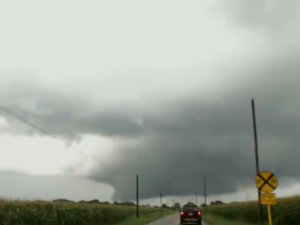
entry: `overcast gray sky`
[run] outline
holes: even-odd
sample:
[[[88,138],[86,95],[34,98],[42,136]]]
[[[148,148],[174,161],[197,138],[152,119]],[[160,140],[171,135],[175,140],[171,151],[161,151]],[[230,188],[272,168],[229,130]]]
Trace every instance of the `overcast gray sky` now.
[[[0,174],[0,180],[5,179],[4,196],[18,196],[24,198],[54,198],[65,194],[73,199],[84,199],[97,198],[123,201],[134,199],[135,174],[140,174],[141,197],[155,203],[160,191],[185,202],[197,189],[201,195],[203,177],[207,178],[210,198],[245,199],[239,190],[247,187],[255,199],[255,191],[252,178],[255,172],[252,123],[250,99],[256,99],[261,169],[271,170],[280,177],[281,195],[296,194],[296,187],[300,183],[298,137],[300,132],[299,101],[300,29],[297,25],[300,21],[300,2],[295,0],[259,0],[147,1],[38,1],[14,2],[0,1],[0,105],[45,130],[55,138],[43,135],[4,112],[0,113],[0,167],[4,170]],[[19,176],[29,176],[26,188],[16,188],[12,195],[9,191]],[[70,185],[74,193],[68,192],[62,177],[83,185]],[[43,188],[44,183],[51,181],[56,188],[52,190]],[[33,196],[24,189],[45,189]],[[87,185],[90,189],[87,194],[84,190]]]

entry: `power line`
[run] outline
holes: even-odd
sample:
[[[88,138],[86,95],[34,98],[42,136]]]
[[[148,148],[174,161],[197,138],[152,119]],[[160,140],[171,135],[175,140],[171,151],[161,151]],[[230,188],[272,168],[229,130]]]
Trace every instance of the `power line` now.
[[[115,169],[105,163],[104,163],[101,161],[100,161],[97,159],[88,154],[87,154],[80,150],[78,150],[78,152],[86,156],[91,158],[96,161],[100,164],[107,167],[111,167],[109,168],[117,172]]]
[[[12,116],[16,118],[22,122],[35,129],[39,131],[47,136],[51,137],[55,139],[59,139],[56,136],[52,135],[43,129],[33,124],[28,121],[17,115],[11,111],[7,109],[2,106],[0,106],[0,110],[1,110]]]
[[[4,107],[0,105],[0,110],[1,110],[13,117],[17,119],[25,124],[42,133],[46,136],[59,140],[61,140],[61,139],[51,134],[44,129],[39,127],[23,118]],[[93,159],[99,163],[100,164],[104,166],[109,167],[113,170],[116,171],[115,169],[102,162],[88,154],[80,150],[78,150],[80,153]],[[65,141],[65,145],[69,147],[71,146],[66,142]]]

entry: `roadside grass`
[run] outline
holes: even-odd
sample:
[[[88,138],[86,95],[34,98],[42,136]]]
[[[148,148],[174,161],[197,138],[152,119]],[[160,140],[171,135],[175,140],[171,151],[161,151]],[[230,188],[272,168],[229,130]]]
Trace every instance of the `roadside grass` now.
[[[221,217],[213,215],[208,214],[204,214],[206,215],[203,215],[203,221],[204,221],[209,225],[258,225],[255,223],[247,223],[242,221],[232,220],[225,219]],[[269,223],[266,223],[262,225],[266,225]]]
[[[234,202],[216,205],[206,207],[202,208],[203,215],[207,215],[209,221],[210,217],[221,217],[227,220],[231,220],[230,224],[243,224],[238,221],[244,221],[244,224],[249,224],[255,225],[260,222],[259,214],[258,201],[249,201],[245,202]],[[277,198],[277,204],[271,206],[272,216],[272,221],[274,225],[289,225],[300,224],[300,196],[289,196],[291,197]],[[267,224],[268,218],[267,207],[263,206],[263,219]],[[236,221],[237,223],[233,222]]]
[[[257,200],[251,200],[251,201],[233,202],[228,203],[224,206],[228,207],[233,206],[233,207],[238,206],[251,206],[256,204],[257,206],[258,202]],[[300,196],[296,195],[295,196],[283,197],[276,197],[276,201],[279,203],[292,203],[296,201],[300,201]],[[209,206],[212,207],[216,208],[219,207],[225,207],[223,206],[225,205],[221,204],[219,205]]]
[[[82,203],[66,202],[63,201],[59,202],[35,201],[23,201],[4,199],[0,199],[0,225],[32,225],[36,224],[51,225],[57,225],[61,224],[68,225],[82,224],[83,223],[86,225],[105,224],[109,225],[124,224],[123,222],[130,218],[129,222],[127,224],[140,225],[144,225],[144,223],[157,219],[165,215],[171,214],[171,212],[176,212],[166,209],[163,210],[163,215],[160,215],[160,209],[156,207],[140,206],[140,211],[141,218],[137,220],[134,217],[136,213],[136,207],[134,206],[119,205],[113,204]]]
[[[162,216],[160,213],[149,214],[147,215],[142,215],[138,218],[135,217],[137,216],[132,216],[121,222],[116,224],[117,225],[144,225],[150,223],[154,221],[165,217],[169,215],[171,215],[175,213],[175,211],[164,211]]]

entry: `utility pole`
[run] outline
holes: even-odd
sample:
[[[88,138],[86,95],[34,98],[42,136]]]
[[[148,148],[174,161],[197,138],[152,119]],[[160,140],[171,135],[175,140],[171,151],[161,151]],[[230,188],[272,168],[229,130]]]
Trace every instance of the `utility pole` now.
[[[160,206],[161,210],[161,214],[163,214],[162,203],[162,192],[160,192],[160,200],[161,208]]]
[[[196,204],[198,207],[198,192],[196,190]]]
[[[205,203],[204,201],[205,207],[207,205],[206,200],[207,199],[206,192],[206,181],[205,177],[203,181],[204,189],[204,193]]]
[[[136,216],[138,219],[139,215],[139,179],[137,174],[136,176]]]
[[[259,174],[259,163],[258,148],[257,133],[256,120],[255,107],[255,103],[253,98],[251,102],[252,108],[253,125],[254,137],[255,151],[256,169],[256,173]],[[260,202],[260,190],[258,190],[258,202],[260,211],[260,215],[261,225],[263,224],[263,207],[261,203]]]

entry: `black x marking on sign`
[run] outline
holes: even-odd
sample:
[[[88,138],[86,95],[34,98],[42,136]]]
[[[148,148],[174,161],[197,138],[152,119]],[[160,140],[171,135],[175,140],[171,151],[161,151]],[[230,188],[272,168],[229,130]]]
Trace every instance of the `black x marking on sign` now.
[[[270,182],[271,179],[274,175],[272,172],[269,177],[266,179],[259,174],[257,176],[261,178],[264,182],[260,188],[259,189],[259,190],[263,190],[261,189],[266,185],[268,185],[275,190],[277,188],[273,186]]]

